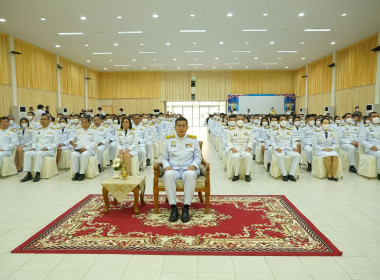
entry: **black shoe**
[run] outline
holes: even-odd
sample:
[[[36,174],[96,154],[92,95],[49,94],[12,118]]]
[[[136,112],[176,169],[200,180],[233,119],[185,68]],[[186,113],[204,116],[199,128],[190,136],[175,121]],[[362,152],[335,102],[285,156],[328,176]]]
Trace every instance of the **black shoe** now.
[[[268,164],[267,168],[267,172],[270,172],[270,164]]]
[[[176,222],[178,220],[179,212],[177,206],[173,205],[171,205],[171,212],[169,217],[169,221],[172,222]]]
[[[150,163],[150,159],[147,159],[146,161],[146,165],[148,166],[152,165]]]
[[[246,182],[250,182],[251,181],[251,177],[249,175],[245,175],[245,180]]]
[[[182,214],[181,221],[185,223],[189,222],[190,221],[189,210],[189,205],[184,205],[183,209],[182,210]]]
[[[338,178],[336,178],[332,177],[333,182],[334,181],[338,181]]]
[[[25,182],[33,179],[31,172],[27,172],[26,176],[22,179],[19,181],[24,182]]]
[[[255,154],[253,157],[253,160],[257,159],[256,158]]]
[[[288,177],[290,181],[291,181],[295,182],[296,180],[296,179],[293,175],[289,175]]]
[[[40,172],[36,172],[36,174],[33,180],[33,182],[36,182],[40,181]]]
[[[287,180],[288,182],[288,176],[282,176],[282,180],[286,182]]]
[[[378,178],[379,181],[380,179],[380,175],[379,173],[377,178]]]
[[[357,171],[355,167],[354,166],[350,166],[349,168],[349,172],[357,174]]]
[[[239,180],[239,175],[235,176],[232,178],[232,181],[236,181]]]
[[[83,181],[85,179],[85,175],[83,174],[79,174],[78,181]]]
[[[334,179],[331,177],[327,177],[328,180],[332,181]]]
[[[98,170],[100,174],[102,171],[103,171],[100,165],[98,165]]]
[[[310,164],[308,164],[308,166],[306,170],[307,172],[311,172],[312,170],[312,165]]]
[[[79,173],[76,173],[72,179],[73,181],[77,181],[79,177]]]

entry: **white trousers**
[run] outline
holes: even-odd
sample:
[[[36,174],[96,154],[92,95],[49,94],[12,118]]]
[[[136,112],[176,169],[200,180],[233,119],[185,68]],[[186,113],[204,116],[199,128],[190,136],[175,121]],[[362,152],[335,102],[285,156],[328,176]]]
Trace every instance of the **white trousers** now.
[[[253,141],[252,148],[252,154],[255,155],[256,155],[256,150],[257,140],[254,139]]]
[[[144,158],[146,158],[146,155],[145,144],[140,144],[138,148],[138,154],[139,164],[140,166]]]
[[[308,163],[311,163],[312,161],[312,149],[311,145],[305,145],[301,147],[303,148],[302,149],[306,152],[306,158]]]
[[[367,153],[370,155],[376,157],[377,160],[377,164],[378,174],[380,174],[380,150],[376,151],[376,152],[371,150]]]
[[[271,162],[272,156],[272,148],[273,147],[269,146],[266,148],[267,152],[267,161],[270,165]]]
[[[11,155],[11,151],[0,151],[0,170],[2,166],[3,157],[9,157]]]
[[[170,170],[166,171],[163,177],[166,192],[168,199],[170,205],[176,204],[176,180],[182,179],[184,184],[184,204],[190,205],[194,195],[196,184],[197,175],[196,171],[190,170],[186,170],[182,169],[180,170]]]
[[[116,141],[114,141],[110,143],[109,146],[109,154],[110,160],[113,160],[115,158],[116,154]]]
[[[347,151],[348,155],[348,160],[349,166],[354,166],[355,164],[355,151],[359,150],[358,149],[358,147],[356,147],[350,144],[345,144],[341,145],[341,147],[343,150]]]
[[[90,157],[93,156],[93,153],[89,151],[86,151],[82,153],[75,151],[74,150],[71,154],[71,157],[72,165],[74,173],[85,174],[85,173],[88,163]]]
[[[145,145],[146,155],[146,159],[149,159],[150,160],[152,155],[153,149],[152,143],[151,141],[147,141]]]
[[[97,161],[98,165],[101,164],[102,158],[103,158],[103,154],[105,150],[107,147],[107,145],[103,145],[105,144],[98,146],[97,149]]]
[[[29,172],[31,172],[32,166],[33,158],[36,157],[36,161],[34,169],[35,172],[41,172],[43,161],[44,157],[50,156],[54,156],[54,151],[28,151],[24,153],[24,171]]]
[[[245,151],[234,153],[231,150],[229,153],[230,158],[231,157],[234,174],[235,176],[239,176],[240,170],[240,161],[241,157],[243,157],[245,161],[245,173],[246,175],[250,175],[251,174],[252,164],[252,156],[250,152]]]
[[[291,166],[289,171],[289,175],[293,175],[294,176],[296,169],[299,164],[300,154],[296,152],[288,150],[282,150],[281,154],[276,151],[274,151],[274,153],[277,157],[277,162],[283,176],[287,176],[288,174],[286,169],[285,160],[285,156],[290,156],[292,160]]]

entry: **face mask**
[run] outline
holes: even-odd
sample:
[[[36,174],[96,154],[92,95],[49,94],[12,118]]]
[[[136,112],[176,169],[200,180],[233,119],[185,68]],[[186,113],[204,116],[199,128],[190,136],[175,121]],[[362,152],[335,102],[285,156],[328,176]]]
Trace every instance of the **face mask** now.
[[[264,126],[264,127],[268,125],[268,122],[262,122],[262,126]]]
[[[283,120],[280,122],[280,126],[282,127],[286,127],[288,124],[289,123],[285,120]]]
[[[259,120],[258,119],[254,119],[254,122],[253,120],[254,124],[258,124],[259,122]]]
[[[303,120],[300,121],[301,124],[305,124],[305,121]]]
[[[236,121],[229,121],[229,125],[232,126],[236,126]]]
[[[113,120],[114,125],[115,124],[118,124],[118,120]]]
[[[339,120],[335,120],[336,125],[337,124],[340,124],[342,122]]]
[[[72,120],[70,119],[67,120],[68,125],[72,124]]]
[[[156,119],[152,119],[152,122],[155,123],[156,121]]]
[[[27,118],[30,122],[33,118],[33,116],[27,116]]]
[[[372,120],[373,123],[375,124],[379,124],[380,122],[380,118],[378,117],[374,117]]]
[[[13,120],[9,120],[9,124],[12,125],[14,124],[14,121]]]
[[[370,124],[370,120],[367,119],[365,122],[366,124]]]
[[[351,124],[353,121],[353,119],[351,118],[347,118],[346,121],[346,123]]]
[[[143,124],[147,124],[148,123],[148,119],[143,119],[142,122]]]
[[[60,123],[61,128],[65,128],[66,127],[66,123],[62,122],[64,123]]]
[[[299,126],[300,124],[300,122],[299,121],[295,121],[294,124],[295,126]]]
[[[250,119],[250,122],[253,123],[254,123],[254,119]]]
[[[327,130],[331,127],[330,126],[329,124],[325,124],[323,125],[322,126],[323,130]]]
[[[261,118],[263,117],[259,117],[259,120],[263,119]]]
[[[359,108],[356,108],[355,111],[359,111]]]
[[[28,124],[27,123],[23,123],[21,124],[22,128],[27,128],[28,126]]]
[[[289,119],[289,123],[293,123],[293,119]]]
[[[322,122],[318,120],[317,122],[316,120],[316,125],[320,125],[321,123]]]
[[[309,123],[310,126],[314,126],[315,122],[314,120],[310,120]]]
[[[75,124],[78,124],[79,122],[79,120],[78,119],[74,119],[71,121]]]
[[[157,118],[162,121],[164,118],[162,117]]]
[[[244,122],[243,120],[239,120],[238,119],[237,124],[239,127],[243,126]]]
[[[60,118],[57,118],[57,122],[59,122]]]
[[[123,112],[123,111],[119,111],[121,115]]]
[[[111,124],[112,123],[112,119],[107,119],[106,122],[107,124]]]
[[[272,121],[271,124],[273,127],[277,126],[277,121]]]

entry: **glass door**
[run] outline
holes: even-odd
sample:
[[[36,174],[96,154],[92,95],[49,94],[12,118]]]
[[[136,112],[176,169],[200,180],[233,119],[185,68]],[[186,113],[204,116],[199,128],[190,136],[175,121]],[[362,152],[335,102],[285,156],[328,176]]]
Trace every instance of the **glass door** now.
[[[182,107],[183,109],[183,115],[182,113],[183,117],[185,117],[188,121],[188,126],[193,126],[193,111],[191,106],[186,106]]]

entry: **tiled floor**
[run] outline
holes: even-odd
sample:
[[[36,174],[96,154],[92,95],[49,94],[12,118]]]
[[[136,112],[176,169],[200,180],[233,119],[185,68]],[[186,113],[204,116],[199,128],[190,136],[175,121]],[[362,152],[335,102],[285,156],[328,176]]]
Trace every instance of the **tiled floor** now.
[[[88,194],[101,193],[100,182],[112,174],[112,170],[108,169],[97,177],[84,183],[71,182],[69,172],[62,172],[59,176],[36,183],[20,183],[23,174],[0,180],[1,201],[0,206],[0,279],[24,280],[43,279],[55,280],[98,279],[181,280],[266,279],[318,279],[329,280],[352,279],[359,280],[380,279],[380,182],[376,180],[368,180],[362,177],[344,172],[344,179],[338,182],[316,179],[302,169],[298,182],[284,182],[271,178],[263,168],[255,163],[253,180],[249,183],[243,181],[233,182],[227,180],[219,159],[213,147],[207,138],[206,128],[194,128],[188,132],[201,136],[198,138],[204,141],[203,155],[211,165],[211,178],[212,194],[283,194],[325,234],[344,253],[342,257],[271,257],[181,256],[104,255],[26,254],[9,254],[11,250]],[[147,194],[152,193],[152,167],[145,169],[143,174],[147,176]]]

